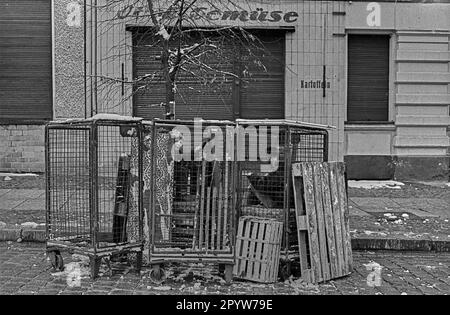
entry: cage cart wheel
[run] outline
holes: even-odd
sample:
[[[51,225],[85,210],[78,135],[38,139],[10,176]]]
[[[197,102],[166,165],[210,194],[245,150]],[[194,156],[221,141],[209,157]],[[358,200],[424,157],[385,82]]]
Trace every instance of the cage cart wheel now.
[[[56,250],[52,250],[54,251],[49,251],[48,254],[51,264],[54,270],[64,271],[64,263],[63,258],[60,252]]]
[[[166,280],[166,276],[165,271],[160,265],[154,265],[151,270],[149,276],[151,281],[156,284],[161,284]]]

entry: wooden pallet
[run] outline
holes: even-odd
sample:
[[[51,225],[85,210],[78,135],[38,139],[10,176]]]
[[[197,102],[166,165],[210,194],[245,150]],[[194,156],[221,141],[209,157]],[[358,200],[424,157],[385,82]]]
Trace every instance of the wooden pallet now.
[[[275,283],[278,279],[278,274],[283,227],[283,223],[272,219],[265,219],[254,217],[241,217],[239,221],[236,249],[236,259],[234,269],[234,275],[239,278],[246,280],[262,283]]]
[[[319,283],[349,275],[352,271],[352,257],[351,242],[349,230],[349,217],[344,163],[303,163],[293,165],[293,177],[300,259],[300,267],[302,279],[310,283]]]

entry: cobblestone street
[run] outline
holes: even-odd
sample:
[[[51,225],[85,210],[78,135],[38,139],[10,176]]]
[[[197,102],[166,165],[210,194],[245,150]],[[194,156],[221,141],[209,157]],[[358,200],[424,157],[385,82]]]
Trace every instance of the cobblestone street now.
[[[46,259],[45,246],[32,244],[0,243],[0,294],[13,295],[36,295],[81,295],[176,295],[209,294],[216,295],[271,295],[275,294],[286,295],[304,294],[313,295],[406,295],[450,295],[450,254],[383,252],[354,252],[355,272],[349,277],[317,286],[308,285],[293,281],[271,285],[264,285],[236,281],[230,285],[225,284],[213,267],[205,266],[188,270],[182,266],[167,268],[167,282],[160,285],[153,284],[148,277],[149,269],[144,269],[139,276],[129,267],[121,265],[114,266],[112,278],[104,274],[95,282],[84,276],[78,284],[65,273],[54,273]],[[369,277],[373,270],[365,265],[376,263],[382,266],[380,286],[371,288],[368,283],[377,284],[376,276]],[[74,264],[71,256],[65,254],[66,267]]]

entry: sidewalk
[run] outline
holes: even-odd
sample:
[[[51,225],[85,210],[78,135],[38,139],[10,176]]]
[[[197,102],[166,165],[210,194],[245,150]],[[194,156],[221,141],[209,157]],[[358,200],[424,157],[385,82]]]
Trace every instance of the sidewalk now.
[[[367,250],[413,250],[450,252],[450,187],[443,184],[434,184],[407,183],[400,189],[371,189],[349,188],[349,197],[350,219],[352,241],[354,249]],[[35,177],[14,177],[7,181],[0,175],[0,241],[45,241],[45,184],[43,176]]]
[[[390,250],[416,250],[450,252],[450,187],[443,183],[407,183],[400,189],[371,189],[349,188],[350,223],[353,247],[357,249],[373,250],[377,249]]]

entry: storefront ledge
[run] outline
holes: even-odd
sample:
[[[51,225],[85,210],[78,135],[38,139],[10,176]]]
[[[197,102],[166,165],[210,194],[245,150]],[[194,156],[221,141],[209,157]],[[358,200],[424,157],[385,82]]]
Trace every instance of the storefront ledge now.
[[[345,130],[346,132],[359,131],[382,131],[391,132],[396,131],[396,127],[394,123],[390,123],[370,124],[357,124],[347,123],[345,126]]]

